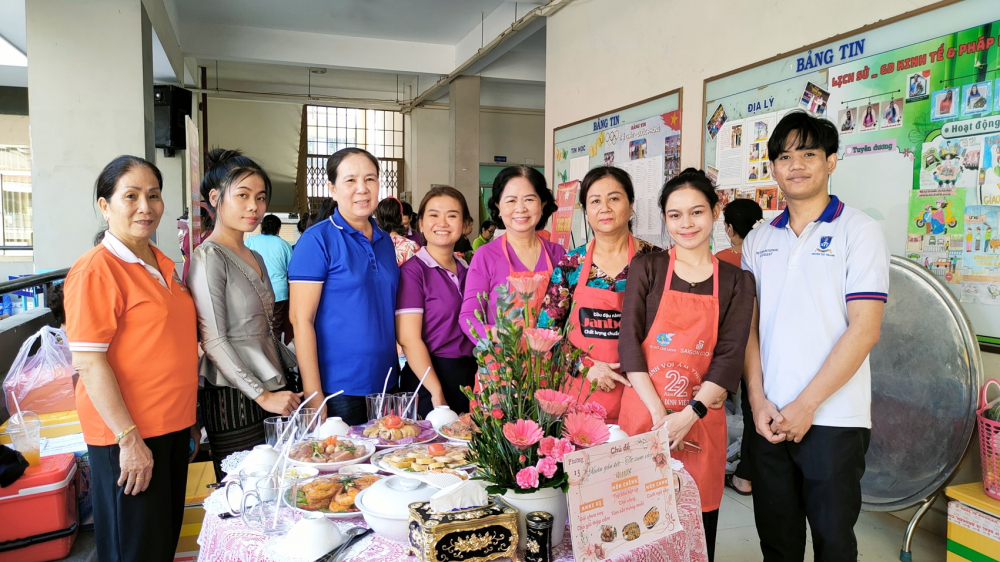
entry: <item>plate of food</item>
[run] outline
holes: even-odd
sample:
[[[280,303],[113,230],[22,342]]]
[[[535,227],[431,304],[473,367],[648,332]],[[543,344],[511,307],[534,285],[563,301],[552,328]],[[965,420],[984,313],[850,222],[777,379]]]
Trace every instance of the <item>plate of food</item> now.
[[[329,518],[338,519],[356,517],[362,514],[353,502],[358,493],[378,481],[383,476],[372,474],[362,476],[352,475],[335,475],[318,477],[298,486],[296,492],[296,509],[302,512],[319,512],[324,514]]]
[[[380,468],[396,474],[407,475],[418,473],[437,472],[454,474],[464,480],[468,479],[468,471],[476,466],[467,461],[468,446],[451,443],[433,443],[431,444],[416,444],[380,451],[372,456],[371,463]]]
[[[429,442],[437,437],[437,433],[429,421],[406,420],[396,415],[389,415],[369,422],[365,425],[352,426],[348,433],[349,437],[368,438],[375,440],[378,447],[383,448]]]
[[[471,440],[471,437],[475,427],[471,419],[471,415],[467,413],[459,415],[459,419],[444,425],[440,427],[437,431],[439,435],[452,442],[467,443]]]
[[[351,439],[340,437],[332,436],[325,439],[307,439],[291,446],[288,457],[289,463],[298,466],[316,468],[320,473],[336,472],[343,466],[360,463],[368,459],[376,450],[376,444],[373,440],[361,439]]]

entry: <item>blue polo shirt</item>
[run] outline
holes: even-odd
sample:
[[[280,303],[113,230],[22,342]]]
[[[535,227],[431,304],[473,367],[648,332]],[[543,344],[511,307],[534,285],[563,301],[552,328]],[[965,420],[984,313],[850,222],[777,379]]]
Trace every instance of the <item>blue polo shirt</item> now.
[[[380,392],[389,368],[399,370],[395,344],[394,313],[399,280],[399,271],[391,238],[371,220],[373,235],[371,242],[359,231],[350,226],[337,210],[331,218],[307,229],[296,244],[288,270],[289,283],[321,283],[323,287],[315,321],[319,362],[323,392],[328,393],[344,390],[344,395],[359,396]]]

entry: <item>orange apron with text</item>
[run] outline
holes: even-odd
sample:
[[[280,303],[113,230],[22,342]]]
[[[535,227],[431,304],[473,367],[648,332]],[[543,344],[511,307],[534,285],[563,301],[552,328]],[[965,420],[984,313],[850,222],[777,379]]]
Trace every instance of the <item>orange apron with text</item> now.
[[[622,306],[625,292],[617,293],[612,290],[586,286],[593,261],[593,241],[586,253],[580,272],[580,276],[573,295],[571,312],[566,321],[573,326],[567,337],[576,348],[586,351],[592,359],[608,363],[619,363],[618,345]],[[606,423],[617,424],[621,407],[621,402],[624,385],[615,382],[615,389],[606,392],[596,388],[587,401],[599,403],[608,411]],[[586,378],[577,376],[569,379],[569,387],[566,392],[582,403],[586,399],[590,384]],[[635,252],[633,238],[629,235],[628,246],[629,265]]]
[[[644,354],[652,383],[667,410],[677,412],[683,410],[693,398],[691,388],[700,384],[711,363],[718,336],[719,309],[718,292],[718,259],[713,258],[713,292],[711,296],[672,291],[670,286],[674,271],[675,253],[671,250],[665,288],[656,315],[643,345]],[[706,417],[695,422],[683,440],[701,447],[699,451],[687,446],[684,451],[672,450],[671,455],[681,461],[697,483],[704,513],[720,508],[724,487],[727,440],[725,409],[709,409]],[[650,431],[652,427],[652,420],[648,410],[633,388],[626,388],[622,398],[620,425],[627,434],[634,435]]]
[[[508,248],[506,234],[503,234],[501,241],[502,249],[510,270],[509,276],[516,278],[525,278],[540,274],[545,276],[544,281],[540,283],[537,289],[528,304],[533,313],[527,328],[536,328],[537,318],[548,287],[553,269],[553,265],[544,245],[540,237],[541,250],[539,260],[543,256],[546,262],[546,270],[538,272],[534,271],[535,263],[531,267],[532,270],[521,272],[515,272],[513,264],[511,260]],[[514,307],[522,307],[526,305],[520,295],[514,294]]]

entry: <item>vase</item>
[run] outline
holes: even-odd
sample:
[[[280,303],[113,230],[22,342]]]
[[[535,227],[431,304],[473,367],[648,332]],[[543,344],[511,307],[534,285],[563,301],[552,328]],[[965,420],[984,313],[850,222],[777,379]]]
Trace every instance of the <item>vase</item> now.
[[[542,511],[552,514],[553,518],[552,536],[551,543],[554,548],[562,543],[568,516],[568,497],[560,488],[554,488],[548,487],[529,493],[516,493],[511,489],[502,495],[505,502],[518,509],[519,548],[524,549],[526,541],[526,531],[525,518],[528,513],[536,511]]]

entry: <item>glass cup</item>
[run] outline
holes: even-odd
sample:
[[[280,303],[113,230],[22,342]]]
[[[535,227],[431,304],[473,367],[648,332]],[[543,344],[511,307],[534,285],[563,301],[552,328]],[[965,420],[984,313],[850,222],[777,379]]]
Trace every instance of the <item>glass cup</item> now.
[[[294,438],[297,441],[305,438],[317,430],[319,424],[318,420],[319,414],[319,410],[315,408],[302,408],[296,415],[294,419],[297,425]]]
[[[388,414],[392,407],[392,395],[387,393],[374,393],[366,396],[367,409],[369,421],[376,420],[381,418]]]
[[[249,528],[260,531],[267,535],[281,535],[287,532],[294,523],[293,511],[291,506],[295,506],[295,480],[272,475],[259,479],[256,483],[256,488],[245,493],[241,508],[241,516],[245,525]],[[257,505],[250,511],[248,501],[252,499],[256,499]]]
[[[414,399],[415,393],[411,392],[400,392],[393,395],[393,404],[392,409],[395,414],[406,420],[418,420],[417,411],[418,406],[416,398]]]
[[[271,467],[266,465],[255,465],[241,470],[237,478],[226,483],[224,494],[231,514],[235,516],[240,516],[242,512],[243,507],[251,508],[251,505],[245,505],[244,501],[248,492],[254,490],[258,481],[269,476]],[[235,487],[239,491],[238,500],[234,502],[231,493]]]
[[[31,467],[36,467],[40,465],[40,439],[41,421],[36,413],[25,411],[20,413],[16,413],[8,420],[6,432],[12,442],[14,449],[22,454]]]
[[[265,418],[264,423],[266,444],[277,449],[283,433],[287,427],[289,418],[280,416]]]

